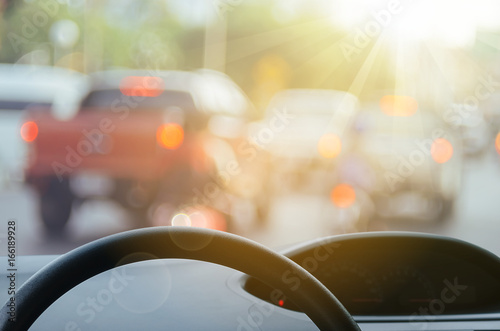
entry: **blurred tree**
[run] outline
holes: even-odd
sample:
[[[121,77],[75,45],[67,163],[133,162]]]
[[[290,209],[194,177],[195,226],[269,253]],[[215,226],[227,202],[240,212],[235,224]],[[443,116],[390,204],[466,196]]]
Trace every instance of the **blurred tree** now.
[[[174,1],[167,3],[162,0],[95,0],[60,2],[56,0],[34,0],[17,3],[4,18],[1,28],[0,61],[5,62],[29,61],[41,64],[57,64],[88,72],[119,67],[155,70],[166,69],[193,69],[203,66],[204,42],[204,25],[190,23],[172,8]],[[355,95],[369,94],[372,90],[394,88],[394,66],[389,55],[381,51],[376,54],[367,75],[360,80],[359,73],[374,48],[376,38],[354,52],[352,57],[347,57],[341,46],[343,42],[352,40],[354,36],[335,26],[328,13],[322,14],[320,10],[291,10],[285,14],[280,8],[288,4],[284,1],[247,1],[229,7],[224,13],[227,20],[227,36],[226,71],[248,94],[252,95],[263,109],[270,97],[280,89],[297,87],[338,89],[348,91],[356,80]],[[57,54],[54,50],[49,33],[52,24],[63,19],[73,20],[80,28],[80,37],[70,51]],[[204,13],[208,16],[222,18],[212,13]],[[214,6],[205,10],[218,10]]]

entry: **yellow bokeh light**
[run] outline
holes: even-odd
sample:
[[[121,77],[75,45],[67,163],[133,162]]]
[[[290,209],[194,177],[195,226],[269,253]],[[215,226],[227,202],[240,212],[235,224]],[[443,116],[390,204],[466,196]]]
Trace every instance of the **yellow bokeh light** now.
[[[383,112],[387,115],[391,116],[408,117],[414,115],[418,109],[418,103],[413,97],[407,96],[391,95],[387,95],[382,97],[380,101],[380,107]]]
[[[318,142],[318,151],[321,156],[325,158],[334,158],[339,155],[342,149],[342,144],[341,140],[337,135],[333,134],[324,134]]]
[[[157,142],[163,147],[169,149],[177,149],[182,143],[184,139],[184,131],[182,127],[178,124],[174,123],[168,123],[160,126],[157,132]]]
[[[192,226],[192,223],[190,217],[186,214],[182,213],[178,213],[180,214],[177,214],[172,218],[171,223],[172,226]]]

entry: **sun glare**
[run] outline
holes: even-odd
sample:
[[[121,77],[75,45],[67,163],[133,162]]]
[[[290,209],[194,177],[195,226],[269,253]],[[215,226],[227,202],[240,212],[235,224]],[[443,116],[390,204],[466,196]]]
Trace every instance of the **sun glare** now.
[[[418,109],[418,103],[413,97],[407,96],[387,95],[382,97],[380,101],[380,107],[383,112],[387,115],[391,116],[408,117],[414,115]]]
[[[477,29],[486,26],[491,27],[492,25],[499,26],[498,20],[494,21],[490,11],[491,6],[488,0],[469,1],[461,0],[444,0],[436,1],[428,0],[412,1],[408,0],[392,1],[368,0],[340,0],[331,5],[332,13],[330,19],[332,24],[349,30],[354,34],[376,37],[386,33],[393,41],[406,42],[413,42],[436,41],[452,47],[462,47],[470,45],[474,42]],[[371,36],[370,32],[377,32],[375,36]],[[500,7],[497,2],[495,8]]]

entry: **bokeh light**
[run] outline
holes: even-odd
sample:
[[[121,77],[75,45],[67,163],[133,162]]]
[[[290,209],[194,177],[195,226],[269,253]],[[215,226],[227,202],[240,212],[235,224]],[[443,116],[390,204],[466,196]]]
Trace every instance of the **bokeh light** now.
[[[192,226],[191,220],[189,216],[188,215],[183,213],[179,213],[172,217],[171,224],[173,226]]]
[[[496,137],[495,142],[495,146],[498,153],[500,154],[500,132],[499,132]]]
[[[27,142],[32,142],[37,138],[38,134],[38,125],[34,122],[32,121],[28,121],[21,126],[20,132],[22,139]]]
[[[447,140],[443,138],[439,138],[434,141],[431,148],[431,154],[435,162],[440,163],[440,164],[445,163],[450,160],[453,154],[453,147],[451,143]]]
[[[333,134],[324,134],[320,139],[318,143],[318,150],[321,156],[325,158],[334,158],[339,155],[342,149],[342,144],[341,140],[337,135]]]
[[[353,187],[347,184],[338,184],[331,192],[331,199],[335,206],[342,208],[347,208],[351,206],[356,200],[356,195],[355,191]]]
[[[174,123],[169,123],[163,125],[158,128],[157,135],[157,141],[159,145],[167,149],[177,149],[182,143],[184,139],[184,131],[182,127],[178,124]]]
[[[192,227],[197,227],[210,229],[222,231],[227,231],[227,226],[225,218],[222,214],[218,212],[213,209],[207,207],[203,207],[199,206],[190,213],[189,216],[192,222]]]
[[[380,101],[380,107],[383,112],[387,115],[391,116],[395,116],[406,117],[414,115],[418,109],[418,103],[413,97],[407,96],[391,95],[387,95],[382,97]]]
[[[126,96],[151,97],[156,97],[163,93],[164,89],[164,82],[162,78],[158,77],[147,76],[143,77],[139,76],[128,76],[123,79],[120,83],[120,91]]]

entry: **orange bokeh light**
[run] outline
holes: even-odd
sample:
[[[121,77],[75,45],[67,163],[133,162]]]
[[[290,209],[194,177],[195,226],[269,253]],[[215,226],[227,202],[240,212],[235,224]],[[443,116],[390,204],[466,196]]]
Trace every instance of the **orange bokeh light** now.
[[[380,101],[380,107],[383,112],[387,115],[391,116],[408,117],[414,115],[418,109],[418,103],[413,97],[407,96],[387,95],[382,97]]]
[[[28,121],[21,126],[20,132],[22,139],[27,142],[32,142],[37,138],[38,134],[38,127],[36,123],[32,121]]]
[[[342,208],[347,208],[351,206],[355,202],[356,198],[356,194],[354,188],[347,184],[338,184],[331,192],[330,197],[332,201],[337,207]]]
[[[499,132],[496,137],[495,142],[495,146],[498,153],[500,154],[500,132]]]
[[[174,123],[169,123],[163,125],[158,128],[157,133],[157,141],[159,145],[167,149],[177,149],[182,143],[184,139],[184,131],[182,127],[178,124]]]
[[[437,138],[433,143],[431,149],[431,154],[435,162],[440,163],[440,164],[445,163],[450,160],[453,154],[453,147],[451,143],[447,140],[443,138]]]
[[[227,226],[225,218],[221,213],[210,208],[206,207],[202,207],[198,206],[196,210],[189,215],[192,223],[191,226],[195,227],[211,229],[221,231],[227,231]]]
[[[129,96],[152,97],[156,97],[163,93],[164,89],[164,82],[162,78],[149,76],[142,77],[140,76],[129,76],[122,79],[120,83],[120,90],[123,95]]]
[[[342,144],[341,140],[337,135],[333,134],[324,134],[320,139],[318,143],[318,150],[321,156],[325,158],[333,158],[339,155],[342,149]]]

